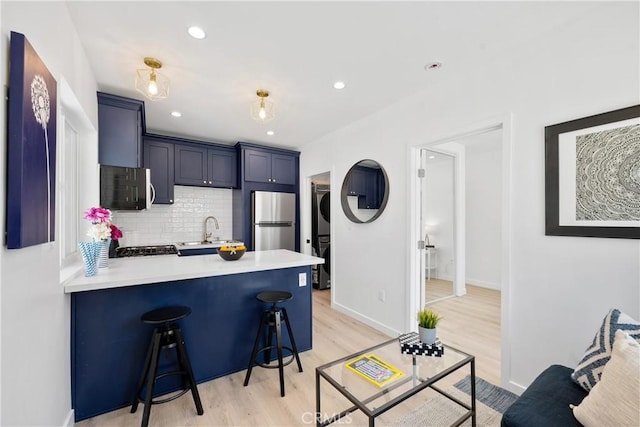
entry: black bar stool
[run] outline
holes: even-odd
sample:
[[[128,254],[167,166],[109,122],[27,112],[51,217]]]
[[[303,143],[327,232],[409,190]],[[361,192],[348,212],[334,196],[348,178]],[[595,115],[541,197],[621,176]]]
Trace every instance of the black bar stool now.
[[[258,294],[256,297],[259,301],[272,304],[270,308],[264,311],[254,344],[244,384],[244,387],[248,385],[250,377],[254,364],[266,368],[272,369],[279,368],[279,374],[281,396],[285,397],[284,379],[283,368],[292,362],[295,357],[300,372],[304,372],[303,371],[292,331],[286,309],[276,305],[290,300],[294,297],[290,292],[280,291],[266,291]],[[281,325],[283,319],[291,342],[291,347],[283,346],[282,344]],[[277,365],[270,365],[271,357],[271,349],[276,348],[278,361]],[[265,332],[268,332],[268,339],[267,346],[259,349],[260,341]],[[291,359],[283,363],[283,349],[289,351]],[[257,360],[257,355],[264,352],[264,362],[262,363]],[[272,340],[274,333],[276,336],[276,345],[272,345]]]
[[[196,407],[199,416],[204,413],[189,359],[180,327],[175,322],[190,315],[191,308],[183,306],[170,306],[147,312],[141,316],[141,320],[146,324],[158,325],[154,330],[145,360],[143,371],[137,386],[130,413],[135,413],[140,402],[144,402],[144,409],[141,427],[147,427],[149,420],[151,405],[165,403],[178,398],[191,390]],[[155,386],[157,380],[171,375],[181,375],[185,388],[172,396],[163,399],[153,400],[153,394]],[[179,370],[162,373],[158,374],[158,364],[160,357],[160,352],[162,350],[176,349]],[[145,398],[141,397],[146,382],[146,389]]]

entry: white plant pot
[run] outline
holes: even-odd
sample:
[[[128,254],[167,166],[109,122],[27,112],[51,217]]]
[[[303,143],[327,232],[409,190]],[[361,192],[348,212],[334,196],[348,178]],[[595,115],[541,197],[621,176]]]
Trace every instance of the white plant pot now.
[[[431,345],[435,343],[436,341],[436,328],[430,329],[419,327],[419,337],[420,341],[426,344]]]

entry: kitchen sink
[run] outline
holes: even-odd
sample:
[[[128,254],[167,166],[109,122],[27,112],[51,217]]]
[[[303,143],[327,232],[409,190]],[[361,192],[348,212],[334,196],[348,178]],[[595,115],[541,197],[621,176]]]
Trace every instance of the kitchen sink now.
[[[205,241],[200,241],[178,242],[174,244],[178,251],[178,255],[183,256],[194,255],[213,254],[217,253],[217,249],[225,245],[235,243],[242,243],[238,241],[229,239],[215,239],[217,240]]]
[[[189,247],[198,246],[208,246],[219,247],[224,245],[228,243],[238,243],[237,241],[231,240],[219,239],[208,241],[200,241],[178,242],[174,244],[178,247],[183,246]]]
[[[175,243],[176,245],[181,246],[193,246],[207,244],[210,242],[202,241],[193,241],[191,242],[179,242]]]

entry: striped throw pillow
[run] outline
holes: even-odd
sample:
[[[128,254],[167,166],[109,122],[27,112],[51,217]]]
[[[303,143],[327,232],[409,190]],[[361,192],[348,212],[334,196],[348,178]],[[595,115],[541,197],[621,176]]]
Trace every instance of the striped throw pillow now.
[[[577,420],[585,427],[620,426],[640,426],[640,343],[619,329],[615,334],[611,358],[604,368],[600,380],[579,405],[573,407],[573,413]]]
[[[605,365],[610,359],[616,330],[622,330],[628,334],[637,341],[640,342],[640,323],[617,309],[611,309],[604,319],[600,328],[596,334],[592,343],[587,349],[582,359],[578,364],[571,376],[572,380],[589,392],[600,379]]]

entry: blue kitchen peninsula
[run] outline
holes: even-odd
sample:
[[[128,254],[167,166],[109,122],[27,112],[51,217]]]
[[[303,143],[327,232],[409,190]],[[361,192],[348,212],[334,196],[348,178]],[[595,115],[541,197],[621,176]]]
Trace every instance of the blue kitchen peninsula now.
[[[108,268],[100,270],[97,276],[74,278],[64,285],[65,293],[71,293],[71,344],[72,400],[76,422],[129,405],[133,397],[153,328],[141,322],[140,316],[147,311],[169,305],[184,305],[192,308],[192,314],[180,322],[196,379],[199,383],[246,369],[264,305],[254,298],[260,292],[267,290],[287,290],[295,296],[286,304],[299,352],[310,350],[312,346],[311,265],[324,263],[323,259],[286,250],[246,252],[239,261],[225,261],[216,255],[181,257],[171,255],[110,259]],[[180,384],[168,378],[158,382],[156,396],[178,389]]]

